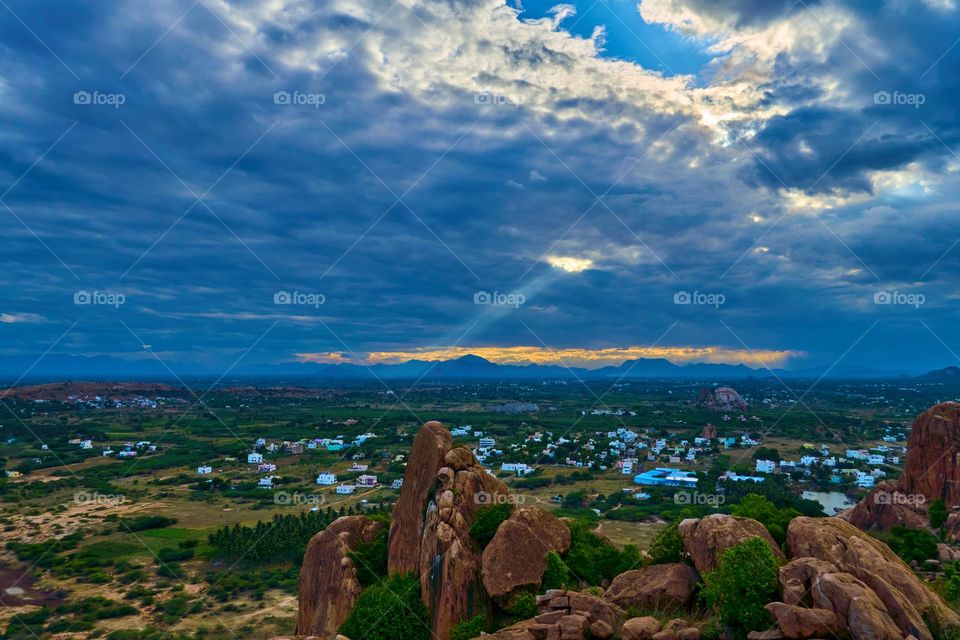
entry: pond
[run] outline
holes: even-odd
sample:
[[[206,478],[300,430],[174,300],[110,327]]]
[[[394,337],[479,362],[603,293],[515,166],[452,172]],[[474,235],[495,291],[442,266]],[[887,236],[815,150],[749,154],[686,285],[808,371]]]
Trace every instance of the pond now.
[[[825,513],[829,516],[835,515],[837,511],[846,509],[855,505],[856,501],[849,498],[842,492],[837,491],[829,492],[824,492],[804,491],[801,498],[817,501],[822,505]]]

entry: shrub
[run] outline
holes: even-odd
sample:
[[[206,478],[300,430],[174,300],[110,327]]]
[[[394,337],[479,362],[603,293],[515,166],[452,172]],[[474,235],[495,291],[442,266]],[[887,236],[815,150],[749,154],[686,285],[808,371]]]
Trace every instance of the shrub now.
[[[451,630],[451,640],[471,640],[481,635],[484,630],[484,625],[485,621],[483,615],[479,615],[471,619],[462,621],[454,625]]]
[[[779,508],[766,497],[756,494],[748,494],[737,504],[733,506],[731,511],[734,515],[751,518],[758,521],[765,526],[771,535],[778,544],[783,544],[786,538],[786,532],[789,522],[801,513],[791,508]]]
[[[891,549],[907,563],[915,561],[922,564],[925,560],[937,557],[937,538],[926,530],[914,530],[899,526],[894,526],[885,538]]]
[[[543,589],[562,589],[575,586],[573,579],[571,577],[569,569],[558,553],[552,551],[547,554],[547,567],[544,574],[542,582]]]
[[[938,529],[945,524],[948,514],[944,500],[938,498],[932,501],[928,509],[929,520],[931,528]]]
[[[478,508],[474,516],[474,520],[469,530],[470,536],[481,548],[485,548],[493,538],[500,524],[511,516],[513,511],[513,505],[508,503],[503,504],[485,505]]]
[[[674,522],[659,531],[653,540],[650,547],[649,552],[653,564],[662,564],[683,562],[685,558],[685,550],[682,539],[678,530],[678,523]]]
[[[369,587],[383,579],[387,575],[388,557],[388,535],[390,527],[389,518],[381,516],[372,516],[382,522],[381,528],[377,535],[370,542],[359,545],[357,549],[348,553],[349,557],[354,561],[358,579],[363,587]]]
[[[624,572],[642,565],[642,558],[637,547],[628,544],[622,551],[591,530],[591,523],[584,521],[567,522],[571,535],[571,546],[565,558],[565,563],[574,577],[590,585],[597,585],[605,579],[611,579]]]
[[[771,617],[764,607],[766,603],[776,600],[778,589],[778,571],[779,563],[767,543],[759,538],[752,538],[724,551],[720,556],[717,568],[703,576],[706,586],[703,593],[708,604],[716,610],[724,623],[742,631],[748,631],[770,628]]]
[[[521,620],[535,617],[539,612],[535,594],[525,591],[521,591],[513,596],[507,609],[508,613]]]
[[[362,592],[349,616],[339,632],[348,637],[369,640],[394,640],[399,637],[408,640],[429,640],[431,634],[429,616],[427,610],[420,597],[420,582],[416,575],[409,574],[398,574],[389,577]]]

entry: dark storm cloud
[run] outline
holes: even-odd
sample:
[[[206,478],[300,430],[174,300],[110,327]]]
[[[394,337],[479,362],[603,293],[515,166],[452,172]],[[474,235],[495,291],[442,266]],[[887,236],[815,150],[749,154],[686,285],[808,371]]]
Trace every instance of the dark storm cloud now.
[[[856,51],[865,33],[889,39],[891,50],[867,62],[887,82],[880,82],[836,42],[823,63],[783,55],[756,108],[777,106],[781,114],[729,126],[727,142],[700,121],[697,99],[680,80],[640,75],[631,64],[598,59],[586,44],[552,28],[523,24],[492,3],[428,3],[415,14],[389,3],[289,3],[274,13],[260,3],[60,3],[54,15],[36,3],[14,2],[9,7],[37,33],[35,38],[11,14],[0,14],[0,42],[7,65],[0,75],[0,117],[13,124],[0,137],[0,194],[27,172],[3,199],[22,222],[5,209],[3,312],[21,314],[24,320],[1,325],[7,353],[40,353],[77,319],[79,323],[57,348],[71,353],[115,353],[144,357],[141,341],[174,360],[198,360],[225,367],[255,343],[252,361],[279,361],[296,353],[471,344],[536,344],[524,323],[551,347],[650,344],[679,320],[666,343],[805,350],[818,362],[842,352],[877,314],[866,302],[880,285],[861,261],[890,283],[918,277],[915,262],[931,263],[948,247],[905,247],[913,218],[896,214],[904,208],[922,209],[923,226],[946,236],[950,211],[903,199],[882,204],[895,213],[870,213],[866,200],[826,218],[847,246],[810,216],[786,216],[777,193],[784,185],[812,193],[872,193],[871,173],[919,163],[928,172],[949,173],[954,158],[923,124],[949,145],[956,143],[951,54],[919,81],[955,22],[953,15],[927,27],[928,37],[906,38],[895,26],[901,15],[875,10],[843,33]],[[689,5],[736,29],[764,28],[777,18],[778,3],[739,2],[726,19],[714,3]],[[477,290],[528,291],[530,303],[493,321],[472,302]],[[720,311],[677,307],[672,298],[677,290],[726,291],[730,303]],[[919,88],[928,96],[923,108],[873,104],[874,91]],[[72,304],[77,290],[123,291],[128,301],[118,309]],[[273,305],[276,291],[322,292],[327,298],[319,308]],[[547,254],[592,259],[592,270],[568,274],[543,262]],[[74,104],[76,92],[124,96],[121,106]],[[809,76],[828,72],[847,84],[844,100]],[[276,92],[323,97],[323,104],[275,104]],[[720,88],[702,100],[719,105],[729,98]],[[485,104],[485,92],[517,104]],[[943,286],[942,271],[927,277]]]

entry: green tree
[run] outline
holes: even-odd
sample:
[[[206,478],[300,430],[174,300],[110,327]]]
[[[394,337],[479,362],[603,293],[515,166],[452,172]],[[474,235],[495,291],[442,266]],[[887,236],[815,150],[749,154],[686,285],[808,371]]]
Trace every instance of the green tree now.
[[[389,577],[362,592],[349,616],[340,629],[340,633],[352,638],[362,638],[366,640],[394,640],[399,637],[409,640],[429,640],[431,634],[428,612],[420,597],[420,581],[414,574],[398,574]]]
[[[547,554],[547,567],[542,580],[543,589],[562,589],[576,586],[571,576],[569,569],[559,554],[552,551]]]
[[[659,531],[653,540],[650,547],[649,552],[653,564],[662,564],[683,562],[685,558],[685,550],[682,539],[678,530],[678,523],[674,522]]]
[[[765,497],[757,494],[748,494],[737,504],[733,506],[731,510],[734,515],[751,518],[758,521],[766,527],[774,539],[781,545],[785,540],[787,527],[791,519],[801,514],[796,510],[791,508],[779,509],[775,504]]]
[[[706,586],[703,593],[707,603],[717,611],[722,621],[742,633],[770,628],[771,618],[764,605],[777,599],[779,562],[766,542],[759,538],[751,538],[724,551],[720,556],[717,568],[703,576]]]
[[[471,619],[462,621],[454,625],[451,630],[451,640],[471,640],[481,635],[484,630],[485,620],[483,615],[479,615]]]
[[[474,520],[469,529],[470,536],[481,548],[485,548],[493,538],[500,524],[511,516],[513,511],[513,505],[509,503],[485,505],[478,508],[474,516]]]
[[[928,510],[928,513],[931,527],[935,529],[941,528],[945,523],[948,515],[946,506],[944,500],[938,498],[932,501]]]

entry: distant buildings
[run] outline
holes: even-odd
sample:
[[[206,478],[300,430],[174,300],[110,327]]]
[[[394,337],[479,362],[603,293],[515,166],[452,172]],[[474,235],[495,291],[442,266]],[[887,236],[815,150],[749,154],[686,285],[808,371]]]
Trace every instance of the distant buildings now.
[[[259,464],[263,462],[263,455],[258,452],[253,452],[248,454],[247,459],[248,464]]]
[[[774,461],[762,459],[755,460],[755,471],[759,473],[774,473],[776,469],[776,464]]]
[[[212,466],[206,465],[197,467],[197,475],[207,475],[212,473]]]
[[[336,487],[335,493],[339,495],[349,495],[355,492],[355,485],[349,485],[341,484]]]
[[[378,483],[376,475],[360,475],[356,480],[356,486],[367,487],[375,487]]]
[[[649,486],[674,486],[695,487],[697,482],[696,472],[669,468],[656,468],[644,472],[635,476],[633,481],[637,484]]]

